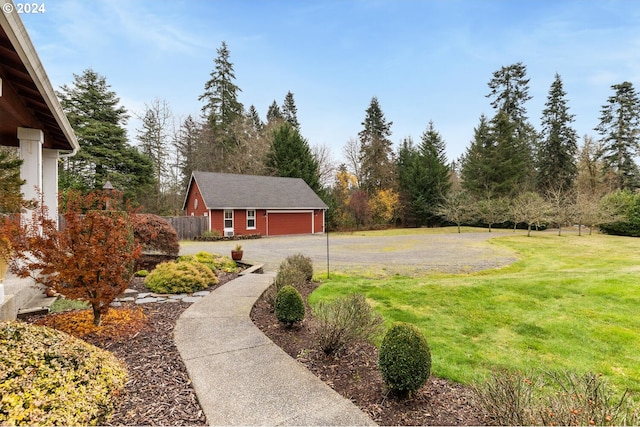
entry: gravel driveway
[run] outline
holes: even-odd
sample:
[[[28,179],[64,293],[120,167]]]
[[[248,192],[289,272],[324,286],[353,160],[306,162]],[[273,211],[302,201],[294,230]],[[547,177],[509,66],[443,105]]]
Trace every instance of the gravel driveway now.
[[[366,236],[339,234],[329,234],[329,272],[342,272],[371,275],[388,275],[392,274],[417,275],[435,271],[446,272],[469,272],[508,265],[518,258],[513,251],[492,244],[487,240],[503,235],[512,235],[512,233],[496,232],[477,232],[479,233],[421,234],[401,236]],[[314,270],[319,273],[327,271],[327,235],[302,235],[300,236],[270,237],[254,240],[244,240],[239,242],[243,245],[245,260],[264,263],[266,271],[276,271],[280,262],[289,255],[299,252],[311,257],[314,263]],[[192,254],[202,250],[228,255],[237,242],[232,241],[220,242],[190,242],[181,243],[181,254]]]

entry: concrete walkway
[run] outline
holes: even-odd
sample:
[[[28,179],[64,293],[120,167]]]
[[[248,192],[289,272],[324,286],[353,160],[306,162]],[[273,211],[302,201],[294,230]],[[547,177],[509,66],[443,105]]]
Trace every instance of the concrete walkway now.
[[[350,401],[339,395],[268,339],[251,321],[250,312],[254,303],[274,279],[274,273],[244,275],[218,288],[187,309],[178,319],[174,333],[175,342],[184,362],[209,425],[376,425],[373,421]]]

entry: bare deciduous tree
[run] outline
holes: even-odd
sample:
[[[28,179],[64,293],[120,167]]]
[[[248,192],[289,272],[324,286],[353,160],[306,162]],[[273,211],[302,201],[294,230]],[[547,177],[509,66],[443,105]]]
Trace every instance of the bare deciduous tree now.
[[[311,147],[312,154],[318,164],[318,168],[320,183],[323,188],[330,187],[334,179],[336,171],[335,161],[332,157],[330,148],[325,144],[317,144]]]
[[[437,210],[437,214],[443,216],[449,221],[456,223],[458,228],[458,233],[461,233],[461,225],[466,222],[473,221],[477,215],[476,206],[471,196],[466,191],[461,191],[459,192],[452,192],[447,196],[443,205]]]
[[[548,220],[550,208],[549,204],[538,194],[534,192],[524,192],[515,198],[511,206],[511,214],[515,224],[514,229],[517,224],[522,223],[527,224],[527,236],[530,237],[531,233],[531,229],[534,224],[538,227]]]
[[[576,195],[574,190],[570,189],[565,189],[558,187],[550,188],[546,191],[545,198],[550,207],[549,216],[549,220],[558,227],[558,235],[561,235],[562,228],[564,225],[568,225],[575,219],[576,199]]]
[[[346,164],[348,172],[355,176],[359,187],[361,180],[361,172],[360,149],[360,142],[354,138],[350,138],[346,143],[343,149],[343,154],[347,162]]]

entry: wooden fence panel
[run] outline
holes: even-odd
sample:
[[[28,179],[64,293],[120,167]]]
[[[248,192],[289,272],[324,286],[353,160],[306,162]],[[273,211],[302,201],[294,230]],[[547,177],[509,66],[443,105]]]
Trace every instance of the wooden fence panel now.
[[[178,217],[162,217],[169,222],[176,231],[180,240],[191,240],[198,236],[202,235],[206,231],[208,230],[208,217],[196,216],[182,216]]]
[[[180,240],[192,240],[196,237],[201,235],[208,230],[208,217],[197,216],[182,216],[178,217],[162,217],[167,220],[176,231]],[[59,215],[59,230],[64,230],[66,222],[63,215]]]

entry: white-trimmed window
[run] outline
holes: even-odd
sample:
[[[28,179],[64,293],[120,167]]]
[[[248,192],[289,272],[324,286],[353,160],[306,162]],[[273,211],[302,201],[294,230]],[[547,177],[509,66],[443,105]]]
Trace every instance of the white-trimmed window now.
[[[254,209],[250,209],[246,211],[246,214],[247,224],[246,228],[249,229],[256,229],[256,212]]]
[[[224,229],[229,229],[233,230],[233,210],[229,209],[225,209],[224,212]]]

